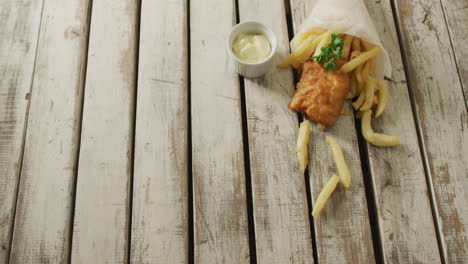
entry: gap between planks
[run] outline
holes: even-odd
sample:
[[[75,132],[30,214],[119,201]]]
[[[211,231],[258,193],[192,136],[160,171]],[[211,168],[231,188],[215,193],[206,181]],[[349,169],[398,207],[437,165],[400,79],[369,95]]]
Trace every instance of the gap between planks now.
[[[134,188],[134,176],[135,172],[134,168],[135,160],[135,151],[136,129],[137,108],[138,98],[138,92],[139,60],[140,39],[141,17],[141,12],[142,0],[137,0],[136,9],[135,42],[135,49],[134,82],[134,91],[133,114],[133,126],[131,129],[130,137],[132,138],[131,142],[130,151],[130,172],[129,179],[128,202],[128,206],[127,221],[128,225],[127,230],[127,263],[131,263],[131,256],[132,234],[132,224]]]
[[[252,185],[251,180],[250,157],[249,141],[248,132],[248,126],[247,113],[245,91],[245,84],[244,77],[238,74],[239,80],[239,84],[241,104],[241,109],[242,129],[244,149],[244,162],[245,172],[246,190],[247,212],[248,221],[249,241],[250,260],[252,264],[257,263],[256,250],[256,245],[255,226],[253,208]],[[236,24],[240,23],[239,14],[239,0],[235,0]]]
[[[42,2],[40,16],[36,41],[34,60],[32,67],[31,81],[27,95],[29,98],[26,108],[26,110],[23,128],[22,139],[19,162],[19,167],[17,173],[17,178],[18,178],[15,191],[14,192],[14,197],[11,225],[9,232],[9,245],[7,251],[6,259],[6,263],[10,262],[11,251],[13,242],[13,237],[15,226],[16,214],[18,203],[19,188],[21,183],[21,178],[23,165],[23,161],[25,146],[25,142],[27,131],[28,125],[29,113],[31,102],[31,98],[32,90],[34,82],[35,69],[38,53],[39,41],[41,29],[44,7],[44,2]]]
[[[194,211],[193,204],[194,200],[193,193],[193,177],[192,154],[192,125],[191,118],[192,114],[191,107],[191,47],[190,8],[191,0],[186,0],[186,8],[187,16],[186,14],[187,36],[187,126],[188,130],[187,137],[187,193],[188,196],[187,199],[188,221],[187,225],[188,239],[188,264],[195,264],[194,235]]]
[[[399,46],[404,70],[405,77],[407,84],[408,92],[413,116],[414,124],[416,129],[420,154],[422,158],[424,171],[426,178],[426,182],[428,190],[431,209],[434,226],[436,229],[437,242],[439,250],[441,263],[445,264],[446,257],[443,248],[441,235],[438,229],[439,225],[438,217],[438,213],[436,209],[435,202],[434,188],[432,182],[430,178],[425,148],[425,146],[422,139],[422,135],[419,118],[416,113],[417,109],[415,101],[414,93],[412,87],[412,81],[409,77],[408,70],[408,65],[406,53],[402,38],[401,27],[398,12],[396,8],[394,0],[390,0],[391,7]]]
[[[73,236],[73,230],[75,212],[77,179],[78,175],[79,159],[80,155],[81,143],[81,137],[83,116],[84,102],[84,96],[82,96],[80,104],[81,109],[80,114],[77,131],[79,131],[77,142],[77,153],[76,153],[74,174],[72,182],[71,213],[70,222],[69,244],[69,250],[67,260],[68,263],[71,263]],[[89,0],[87,14],[87,30],[86,34],[87,38],[84,52],[83,73],[82,94],[86,93],[85,92],[88,60],[88,54],[90,34],[91,23],[93,0]]]
[[[294,36],[294,25],[292,17],[291,8],[292,8],[290,0],[284,0],[287,27],[288,35],[289,42],[291,42]],[[312,251],[313,255],[314,263],[319,263],[318,258],[317,242],[317,238],[315,228],[314,217],[309,217],[309,223],[311,235],[312,245]],[[304,175],[306,194],[307,198],[308,214],[311,215],[313,208],[312,196],[310,178],[310,174],[308,169],[306,169]],[[300,76],[298,70],[293,70],[293,79],[294,87],[296,87],[298,81]],[[297,113],[298,121],[298,130],[299,128],[299,124],[305,119],[303,114]],[[290,53],[292,48],[289,45]]]

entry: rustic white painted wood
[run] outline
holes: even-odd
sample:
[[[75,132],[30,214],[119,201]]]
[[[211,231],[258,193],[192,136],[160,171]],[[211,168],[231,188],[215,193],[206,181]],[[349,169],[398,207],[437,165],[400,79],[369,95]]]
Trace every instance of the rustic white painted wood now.
[[[28,0],[18,1],[0,0],[0,115],[0,263],[6,263],[10,246],[11,236],[17,191],[24,137],[26,116],[33,73],[36,50],[42,7],[42,1]]]
[[[127,263],[129,218],[129,207],[133,130],[136,57],[136,46],[137,2],[128,0],[122,1],[104,0],[106,1],[93,1],[84,103],[80,152],[77,182],[75,213],[71,263]]]
[[[226,50],[227,37],[235,20],[234,1],[190,1],[191,61],[191,100],[193,189],[194,225],[194,237],[195,263],[249,263],[249,253],[244,161],[239,83],[237,74]]]
[[[66,262],[69,255],[69,240],[71,225],[73,185],[74,181],[80,120],[88,24],[88,1],[84,0],[72,2],[56,0],[44,1],[42,20],[31,97],[31,101],[19,191],[11,253],[11,263]]]
[[[257,79],[245,79],[245,89],[248,124],[253,201],[257,256],[258,263],[313,263],[313,254],[305,182],[305,178],[299,170],[296,155],[296,141],[298,126],[297,115],[288,109],[287,105],[294,91],[294,85],[291,70],[280,70],[274,67],[264,77]],[[289,52],[289,45],[284,5],[284,1],[248,0],[240,0],[239,4],[240,20],[260,20],[275,32],[278,42],[278,56],[276,56],[274,65]]]
[[[188,238],[187,149],[188,123],[187,110],[188,106],[187,89],[187,44],[186,1],[167,1],[163,0],[153,1],[143,0],[142,5],[140,38],[137,106],[135,140],[134,190],[133,194],[131,260],[135,263],[188,263]]]
[[[453,47],[460,79],[464,90],[465,100],[467,100],[468,96],[468,44],[468,2],[465,0],[441,0],[445,13],[445,18],[447,22],[451,40],[451,43]]]
[[[323,132],[317,128],[315,122],[311,126],[311,135],[309,143],[309,164],[310,186],[312,201],[314,203],[322,189],[333,174],[337,172],[331,150],[325,140],[326,135],[330,135],[337,139],[342,147],[352,178],[351,187],[346,189],[339,185],[321,213],[319,217],[314,218],[317,246],[317,252],[319,263],[374,263],[375,259],[365,192],[355,125],[353,110],[348,100],[343,108],[350,114],[346,116],[340,116],[335,126]],[[301,23],[310,11],[314,1],[291,0],[291,6],[294,31],[298,32]]]
[[[429,176],[432,182],[438,227],[441,237],[446,263],[464,263],[468,258],[468,167],[467,163],[468,145],[468,127],[467,112],[459,77],[457,73],[447,29],[445,23],[442,8],[438,0],[413,2],[409,1],[396,1],[404,48],[408,65],[408,74],[416,105],[416,113],[419,119],[418,125],[420,126]],[[466,61],[466,56],[458,58]]]
[[[376,204],[383,256],[386,263],[435,263],[440,262],[440,258],[428,191],[424,168],[419,147],[417,134],[406,83],[403,65],[401,58],[390,1],[386,0],[378,2],[371,0],[365,0],[367,6],[384,46],[389,54],[392,63],[393,71],[392,79],[388,81],[390,96],[387,106],[383,115],[373,121],[372,125],[375,131],[399,136],[400,144],[395,147],[377,147],[367,144],[370,168]]]

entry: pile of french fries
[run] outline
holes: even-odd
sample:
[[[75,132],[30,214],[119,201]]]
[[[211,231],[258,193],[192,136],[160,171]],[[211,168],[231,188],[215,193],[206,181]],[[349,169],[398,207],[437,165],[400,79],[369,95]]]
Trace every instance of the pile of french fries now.
[[[341,34],[344,43],[341,57],[348,61],[342,66],[340,70],[351,75],[350,89],[346,99],[357,99],[352,103],[353,107],[357,112],[356,116],[361,119],[361,125],[363,137],[370,143],[376,146],[394,146],[399,144],[399,140],[398,136],[392,136],[376,133],[373,131],[371,126],[372,108],[375,107],[375,117],[378,118],[383,112],[388,101],[389,92],[387,84],[382,80],[377,80],[372,77],[375,71],[376,65],[376,58],[382,51],[380,47],[372,44],[360,38],[345,34]],[[331,34],[338,30],[328,30],[321,28],[314,28],[297,36],[294,40],[295,49],[288,57],[277,66],[284,69],[290,65],[296,69],[300,69],[302,65],[313,56],[320,54],[321,48],[328,45],[331,39]]]

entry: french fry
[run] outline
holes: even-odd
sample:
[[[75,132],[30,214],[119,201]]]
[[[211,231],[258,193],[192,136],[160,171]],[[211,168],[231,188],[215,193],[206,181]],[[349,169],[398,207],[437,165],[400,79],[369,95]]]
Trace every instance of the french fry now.
[[[374,57],[375,57],[382,52],[381,48],[379,46],[375,46],[375,47],[368,51],[362,53],[357,57],[344,64],[341,68],[341,71],[347,73],[345,72],[349,72],[353,70],[364,63],[368,60]]]
[[[351,175],[349,171],[348,167],[345,161],[342,150],[340,145],[336,139],[330,136],[327,136],[326,139],[327,144],[331,147],[333,154],[335,164],[337,168],[339,177],[341,182],[345,188],[349,188],[351,180]]]
[[[378,97],[374,95],[373,99],[372,106],[377,105],[379,102]]]
[[[375,57],[370,59],[370,64],[371,66],[370,65],[369,75],[372,76],[374,75],[376,66],[376,59]]]
[[[351,60],[359,56],[360,55],[360,51],[358,50],[353,50],[355,51],[351,52],[350,60]]]
[[[308,145],[310,134],[310,127],[309,122],[310,121],[306,120],[302,122],[301,123],[299,129],[296,150],[300,169],[302,173],[304,173],[307,167],[308,163]]]
[[[364,48],[367,51],[371,50],[375,45],[365,40],[361,39],[361,44]]]
[[[314,53],[313,56],[317,56],[321,54],[321,48],[328,45],[330,43],[332,31],[328,31],[324,37],[322,39],[316,48]]]
[[[282,68],[286,68],[291,64],[296,63],[298,57],[302,56],[310,51],[309,53],[308,55],[312,54],[313,51],[311,51],[310,50],[315,40],[316,40],[321,36],[317,37],[313,36],[315,35],[311,35],[300,44],[302,45],[297,46],[295,50],[290,54],[289,54],[287,58],[277,65],[277,67]]]
[[[354,38],[353,39],[352,46],[352,50],[355,51],[360,51],[360,39],[356,37]]]
[[[350,83],[350,89],[346,98],[347,99],[351,99],[355,97],[358,93],[358,89],[356,81],[354,78],[351,78]]]
[[[353,40],[353,36],[349,35],[345,35],[344,38],[343,42],[344,42],[342,53],[342,57],[343,59],[347,59],[350,53],[351,45]]]
[[[321,41],[329,32],[327,31],[316,37],[314,35],[310,35],[307,39],[302,42],[300,46],[296,47],[296,48],[287,58],[277,65],[278,68],[286,68],[290,65],[297,69],[307,60],[311,57],[311,55],[316,49],[316,48]]]
[[[378,103],[377,105],[375,117],[378,118],[383,112],[388,101],[388,88],[387,84],[383,81],[379,80],[377,83],[378,89]]]
[[[317,36],[312,42],[305,50],[302,54],[298,54],[295,58],[291,64],[295,69],[299,69],[302,64],[309,59],[315,51],[317,46],[320,42],[322,37],[324,36]]]
[[[399,144],[399,140],[398,136],[394,136],[376,133],[373,130],[371,126],[371,120],[372,110],[368,110],[363,112],[361,119],[361,126],[362,134],[366,141],[370,143],[375,146],[395,146]]]
[[[354,68],[353,74],[356,79],[358,83],[364,83],[364,80],[362,78],[361,71],[362,73],[363,65],[359,65],[355,70]]]
[[[363,79],[364,83],[365,82],[369,79],[369,74],[371,65],[370,60],[368,61],[364,64],[362,65],[364,65],[360,74],[362,79]]]
[[[355,110],[359,110],[362,105],[364,102],[366,98],[366,91],[365,89],[361,89],[358,99],[353,103],[352,102],[353,107]]]
[[[365,90],[366,95],[365,100],[361,107],[360,108],[359,107],[360,111],[364,111],[368,110],[372,107],[375,89],[376,83],[375,79],[369,78],[366,83]]]
[[[355,118],[357,119],[361,119],[362,115],[363,112],[359,111],[355,113]]]
[[[303,33],[302,33],[294,39],[294,43],[295,47],[299,47],[304,41],[312,35],[314,35],[316,37],[319,35],[316,32],[312,31],[308,31]]]
[[[303,41],[309,37],[311,35],[315,35],[316,37],[328,30],[318,27],[314,27],[307,31],[302,33],[296,37],[294,39],[294,43],[295,47],[297,47],[301,45]]]
[[[333,175],[322,190],[319,195],[315,204],[313,208],[312,215],[313,217],[317,217],[323,208],[329,198],[335,189],[340,179],[336,174],[333,174]]]
[[[286,68],[300,55],[306,52],[308,47],[308,46],[317,38],[312,35],[311,34],[308,38],[303,41],[302,41],[301,45],[297,46],[295,50],[290,54],[289,54],[287,58],[278,64],[277,67],[282,68]]]

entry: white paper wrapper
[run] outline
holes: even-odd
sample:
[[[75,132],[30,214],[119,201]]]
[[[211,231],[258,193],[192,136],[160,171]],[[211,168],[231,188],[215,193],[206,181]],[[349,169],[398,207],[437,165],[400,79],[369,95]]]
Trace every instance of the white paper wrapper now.
[[[390,78],[392,73],[391,63],[388,55],[381,42],[373,22],[363,1],[364,0],[313,0],[317,2],[313,7],[310,13],[305,19],[300,27],[300,30],[298,34],[302,33],[312,28],[317,27],[325,28],[331,30],[336,30],[341,29],[339,33],[344,33],[358,37],[381,47],[384,53],[379,54],[376,59],[376,68],[374,77],[381,80],[385,76]],[[312,0],[304,0],[308,1]]]

